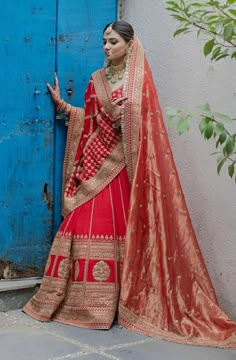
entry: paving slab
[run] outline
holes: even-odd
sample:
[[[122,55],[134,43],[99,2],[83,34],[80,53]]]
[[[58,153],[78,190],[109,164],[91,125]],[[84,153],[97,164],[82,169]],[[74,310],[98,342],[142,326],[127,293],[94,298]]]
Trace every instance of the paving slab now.
[[[45,323],[39,322],[31,318],[19,310],[16,311],[0,312],[0,360],[68,360],[72,359],[97,360],[103,360],[107,359],[114,360],[190,360],[236,360],[236,351],[177,344],[153,338],[130,332],[115,325],[109,330],[91,330],[83,329],[55,322]]]
[[[91,330],[79,328],[55,322],[47,323],[47,328],[50,332],[54,332],[60,335],[68,337],[72,340],[72,339],[96,348],[97,349],[102,350],[106,348],[110,348],[116,345],[128,343],[141,342],[145,339],[150,342],[150,338],[142,335],[126,331],[125,329],[122,329],[115,325],[109,330]]]
[[[107,353],[113,355],[118,358],[124,360],[145,360],[143,359],[152,360],[200,360],[198,359],[207,360],[236,360],[236,351],[202,347],[186,345],[182,345],[160,340],[156,340],[155,342],[145,342],[142,344],[137,344],[133,346],[122,347],[111,351],[107,350]]]
[[[7,330],[4,335],[1,332],[0,349],[0,356],[1,360],[10,360],[14,359],[21,360],[43,360],[53,357],[66,355],[73,352],[74,353],[78,352],[79,346],[70,344],[63,341],[50,334],[46,333],[40,329],[28,329],[22,328],[20,332],[18,328],[17,330]],[[81,353],[86,350],[81,347],[80,350]]]

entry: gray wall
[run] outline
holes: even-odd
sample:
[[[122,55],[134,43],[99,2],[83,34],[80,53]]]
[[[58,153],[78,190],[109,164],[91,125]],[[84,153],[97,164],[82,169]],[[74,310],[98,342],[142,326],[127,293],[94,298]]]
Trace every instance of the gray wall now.
[[[121,0],[120,5],[121,17],[133,25],[136,33],[143,43],[153,74],[158,91],[162,108],[165,114],[165,106],[179,107],[194,111],[198,105],[209,102],[214,111],[227,113],[232,115],[236,105],[235,65],[229,59],[218,63],[212,63],[202,55],[202,40],[196,40],[195,35],[179,36],[174,41],[172,35],[177,25],[165,9],[164,1],[158,0]],[[176,162],[195,230],[220,303],[228,314],[236,318],[236,217],[236,186],[224,171],[219,177],[216,171],[216,158],[209,154],[215,150],[212,142],[204,141],[195,124],[188,134],[179,137],[174,130],[168,130]]]

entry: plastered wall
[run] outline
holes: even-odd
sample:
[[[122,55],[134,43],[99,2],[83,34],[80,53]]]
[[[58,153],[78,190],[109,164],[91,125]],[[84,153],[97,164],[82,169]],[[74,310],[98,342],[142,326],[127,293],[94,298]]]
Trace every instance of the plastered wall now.
[[[124,0],[119,3],[119,10],[121,18],[131,23],[144,46],[153,73],[164,115],[166,106],[179,107],[191,111],[196,110],[196,106],[209,102],[213,110],[233,115],[236,109],[236,74],[235,61],[225,60],[218,63],[212,63],[204,57],[202,50],[203,40],[197,40],[194,34],[177,37],[174,41],[172,35],[178,24],[173,20],[165,9],[164,0]],[[224,171],[219,177],[216,171],[216,158],[210,154],[215,151],[214,143],[205,141],[198,130],[197,121],[187,135],[180,136],[172,129],[168,131],[174,155],[187,202],[200,245],[218,297],[220,304],[229,315],[236,319],[236,185]]]

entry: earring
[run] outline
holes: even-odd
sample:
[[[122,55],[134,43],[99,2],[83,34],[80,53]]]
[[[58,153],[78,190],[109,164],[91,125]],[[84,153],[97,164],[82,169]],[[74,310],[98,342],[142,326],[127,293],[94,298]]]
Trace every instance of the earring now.
[[[111,61],[107,60],[107,58],[105,58],[103,66],[105,69],[110,66],[110,62]]]
[[[124,58],[124,62],[126,65],[130,57],[132,51],[133,45],[130,45],[126,51],[126,54]]]

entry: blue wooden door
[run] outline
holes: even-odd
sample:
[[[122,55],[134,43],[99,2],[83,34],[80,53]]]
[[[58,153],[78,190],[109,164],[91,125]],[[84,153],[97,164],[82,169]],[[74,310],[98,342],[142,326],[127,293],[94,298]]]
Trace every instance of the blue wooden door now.
[[[46,88],[46,82],[53,82],[53,75],[56,70],[59,76],[62,98],[75,105],[83,106],[83,96],[90,74],[103,63],[102,42],[102,30],[105,25],[116,18],[116,0],[25,0],[21,2],[17,0],[1,0],[0,45],[1,68],[0,73],[1,92],[0,111],[0,142],[1,164],[0,191],[0,278],[15,278],[41,275],[56,230],[61,222],[60,207],[61,172],[66,130],[62,121],[56,121],[53,106]]]

